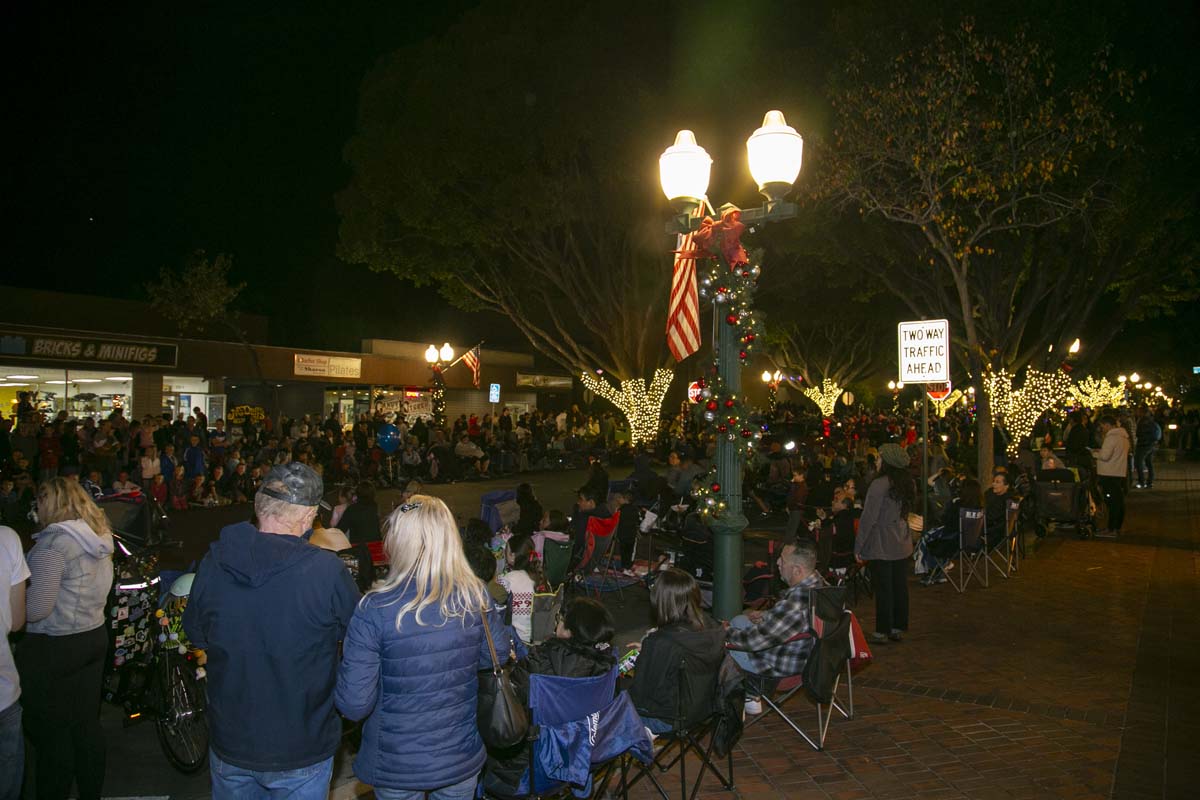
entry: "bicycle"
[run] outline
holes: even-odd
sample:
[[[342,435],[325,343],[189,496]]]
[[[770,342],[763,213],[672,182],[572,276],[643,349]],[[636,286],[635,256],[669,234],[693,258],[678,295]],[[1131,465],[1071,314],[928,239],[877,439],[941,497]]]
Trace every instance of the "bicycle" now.
[[[204,678],[200,651],[189,650],[182,628],[182,618],[193,573],[159,573],[155,547],[131,548],[131,542],[115,533],[120,558],[114,560],[116,576],[108,616],[113,648],[105,676],[105,699],[123,708],[127,727],[153,717],[160,746],[171,765],[184,774],[194,774],[206,766],[208,753],[208,732]],[[166,578],[174,577],[165,592]]]

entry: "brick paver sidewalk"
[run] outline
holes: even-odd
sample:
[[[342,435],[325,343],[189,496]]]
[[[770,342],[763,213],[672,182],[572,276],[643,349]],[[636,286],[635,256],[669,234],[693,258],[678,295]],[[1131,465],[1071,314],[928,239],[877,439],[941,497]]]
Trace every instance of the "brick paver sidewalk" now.
[[[876,647],[876,661],[855,680],[855,719],[834,719],[824,752],[814,752],[774,716],[754,726],[735,752],[735,793],[722,791],[713,779],[705,779],[702,798],[998,798],[1176,798],[1200,796],[1200,696],[1200,618],[1197,614],[1197,544],[1200,532],[1200,465],[1164,465],[1156,489],[1130,495],[1127,533],[1119,540],[1078,540],[1068,533],[1034,543],[1018,574],[1009,580],[994,576],[990,588],[973,585],[961,596],[948,585],[926,588],[911,583],[912,625],[905,642]],[[816,712],[798,695],[787,709],[802,721],[811,722]],[[856,609],[866,631],[873,628],[873,601],[864,598]],[[664,776],[664,787],[678,797],[678,776]],[[657,796],[643,783],[631,793],[636,797]]]

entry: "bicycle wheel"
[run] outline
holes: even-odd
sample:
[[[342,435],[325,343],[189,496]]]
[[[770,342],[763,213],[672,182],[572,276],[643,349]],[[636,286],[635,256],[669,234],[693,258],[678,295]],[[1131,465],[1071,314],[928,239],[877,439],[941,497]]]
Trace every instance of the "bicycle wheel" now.
[[[205,766],[208,754],[209,734],[205,710],[206,700],[204,686],[195,676],[195,664],[176,652],[159,654],[159,691],[160,709],[156,722],[156,728],[160,745],[169,762],[178,770],[186,774],[196,773]]]

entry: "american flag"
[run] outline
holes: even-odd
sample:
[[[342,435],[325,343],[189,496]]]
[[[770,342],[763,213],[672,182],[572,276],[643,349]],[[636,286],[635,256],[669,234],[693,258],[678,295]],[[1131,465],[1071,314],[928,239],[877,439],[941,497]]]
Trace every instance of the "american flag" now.
[[[477,389],[480,384],[480,347],[477,345],[469,351],[463,357],[464,363],[472,370],[473,376],[473,384]]]
[[[693,233],[678,236],[674,264],[666,330],[668,346],[677,361],[681,361],[698,350],[700,345],[699,311],[696,278],[696,260],[693,251]]]

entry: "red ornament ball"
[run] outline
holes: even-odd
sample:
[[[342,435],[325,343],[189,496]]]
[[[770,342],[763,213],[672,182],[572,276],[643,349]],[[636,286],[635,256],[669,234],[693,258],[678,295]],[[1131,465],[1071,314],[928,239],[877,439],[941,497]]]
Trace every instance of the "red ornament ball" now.
[[[702,389],[706,388],[707,384],[707,382],[702,378],[697,381],[697,384],[698,388]]]
[[[726,316],[725,320],[727,324],[732,325],[737,325],[739,318],[736,313],[731,313]]]
[[[731,425],[736,425],[737,423],[737,418],[734,416],[729,416],[728,419],[728,423]]]
[[[725,433],[728,429],[728,427],[724,424],[720,424],[717,426],[717,430],[721,433]]]
[[[755,334],[751,333],[749,333],[744,337],[746,342],[753,342],[755,339]]]
[[[748,439],[753,435],[752,431],[744,428],[741,432],[741,436]]]
[[[721,485],[716,482],[712,483],[710,488],[713,493],[719,493],[721,489]]]
[[[731,399],[726,399],[724,404],[726,408],[733,408],[735,404],[735,400]]]
[[[748,355],[747,351],[743,350],[739,352],[739,358],[743,360],[745,360],[748,356]]]
[[[706,409],[709,411],[716,411],[718,408],[718,404],[715,400],[711,400],[706,403]]]

